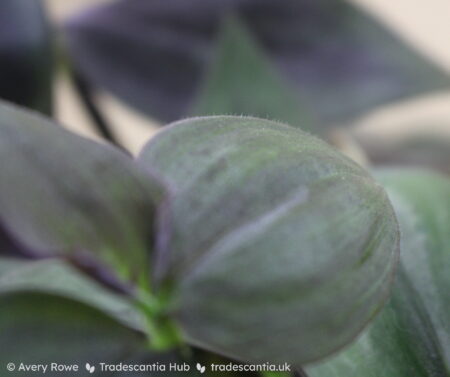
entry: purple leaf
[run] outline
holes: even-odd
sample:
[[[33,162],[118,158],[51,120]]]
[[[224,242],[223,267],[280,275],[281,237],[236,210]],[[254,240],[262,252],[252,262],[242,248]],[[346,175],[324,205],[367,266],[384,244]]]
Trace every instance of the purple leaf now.
[[[51,112],[51,93],[53,65],[50,28],[44,14],[41,0],[2,0],[0,6],[0,97],[21,105],[29,107],[47,114]]]
[[[89,253],[90,257],[113,269],[122,278],[129,280],[148,279],[157,207],[163,195],[163,188],[150,173],[139,168],[131,158],[111,146],[97,143],[73,134],[47,119],[25,110],[0,103],[0,157],[2,164],[0,171],[0,221],[12,239],[16,239],[38,257],[60,255],[80,260],[84,253]]]
[[[314,1],[310,0],[190,0],[155,0],[151,1],[131,0],[118,0],[87,11],[69,20],[66,28],[69,50],[75,69],[100,88],[108,90],[126,102],[147,114],[165,122],[180,118],[190,112],[190,107],[205,78],[205,72],[215,55],[218,32],[224,19],[231,13],[239,16],[287,80],[296,87],[304,102],[325,124],[345,121],[377,106],[396,100],[449,86],[450,79],[370,17],[345,2],[333,0]]]

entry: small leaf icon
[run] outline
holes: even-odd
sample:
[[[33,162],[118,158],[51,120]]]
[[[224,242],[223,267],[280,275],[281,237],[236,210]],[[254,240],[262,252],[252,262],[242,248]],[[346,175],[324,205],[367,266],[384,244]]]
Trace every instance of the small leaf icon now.
[[[199,363],[196,364],[196,368],[200,373],[204,373],[206,368]]]
[[[92,366],[88,363],[86,363],[85,367],[87,371],[91,374],[94,373],[95,369],[95,366]]]

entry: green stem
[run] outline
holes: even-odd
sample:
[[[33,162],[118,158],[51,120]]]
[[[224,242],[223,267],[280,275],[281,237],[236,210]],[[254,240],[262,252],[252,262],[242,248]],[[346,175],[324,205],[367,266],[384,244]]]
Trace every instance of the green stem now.
[[[146,292],[139,293],[138,306],[144,314],[146,321],[149,346],[152,350],[159,351],[163,351],[177,348],[183,351],[184,343],[177,324],[170,318],[167,312],[168,302],[166,294],[158,297],[153,294]]]

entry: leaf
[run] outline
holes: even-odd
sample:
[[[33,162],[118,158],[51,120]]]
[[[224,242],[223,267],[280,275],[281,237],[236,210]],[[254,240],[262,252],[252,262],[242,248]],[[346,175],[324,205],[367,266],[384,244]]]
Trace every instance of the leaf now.
[[[146,349],[145,339],[143,335],[124,326],[103,312],[79,302],[55,295],[25,292],[4,293],[0,294],[0,334],[0,344],[2,351],[0,355],[0,366],[5,367],[11,362],[15,364],[17,376],[24,373],[17,371],[21,363],[48,365],[47,375],[60,375],[64,372],[50,372],[51,364],[78,365],[79,371],[72,374],[101,376],[108,372],[102,372],[101,363],[114,367],[118,366],[127,367],[164,364],[168,375],[199,375],[193,370],[188,373],[168,370],[171,362],[182,366],[183,361],[175,352],[157,353]],[[123,376],[132,374],[134,376],[147,376],[158,375],[162,372],[141,372],[132,370],[127,372],[120,371],[108,373],[108,376]],[[87,364],[91,367],[95,374],[88,374],[85,369]]]
[[[449,87],[450,81],[448,76],[406,45],[379,23],[354,6],[343,1],[333,0],[312,1],[304,0],[228,0],[219,2],[215,0],[157,0],[145,2],[138,0],[122,0],[92,8],[70,19],[65,27],[69,52],[76,70],[101,89],[105,89],[141,111],[164,122],[175,120],[192,113],[190,107],[198,92],[203,87],[211,63],[217,61],[216,46],[223,21],[231,14],[239,17],[270,58],[286,81],[296,88],[305,108],[325,124],[344,123],[367,111],[390,102]]]
[[[373,323],[355,343],[336,357],[307,371],[310,377],[341,376],[349,377],[358,376],[415,377],[450,376],[450,275],[447,270],[450,263],[450,180],[435,173],[425,171],[393,169],[379,172],[379,175],[387,188],[395,207],[402,231],[402,243],[401,262],[392,298],[389,303]]]
[[[25,251],[10,237],[0,225],[0,257],[16,255],[22,255]]]
[[[170,188],[171,198],[166,221],[170,226],[164,242],[160,242],[154,274],[163,289],[167,285],[172,288],[173,299],[171,312],[190,344],[245,362],[287,362],[296,365],[323,357],[346,344],[355,337],[383,304],[388,292],[397,258],[398,238],[396,220],[384,192],[363,169],[321,141],[297,129],[266,120],[242,117],[206,117],[187,120],[169,126],[148,143],[139,156],[141,164],[153,167]]]
[[[52,103],[52,82],[53,62],[50,27],[46,18],[41,0],[2,0],[0,7],[0,98],[49,114],[51,113]]]
[[[22,109],[0,104],[0,158],[2,165],[0,172],[0,224],[11,234],[12,238],[18,240],[39,257],[58,255],[68,257],[82,263],[92,260],[110,268],[123,279],[138,280],[147,279],[155,223],[156,209],[163,195],[161,185],[148,172],[141,169],[127,156],[110,146],[99,144],[70,133],[47,119]]]
[[[409,135],[393,141],[392,138],[375,138],[371,136],[367,138],[362,137],[358,140],[373,163],[382,166],[397,166],[430,168],[443,173],[450,174],[450,137],[443,135],[419,135],[413,136]]]
[[[123,326],[104,313],[85,304],[55,295],[25,292],[4,293],[0,294],[0,305],[2,309],[0,313],[0,346],[2,350],[0,357],[0,363],[4,368],[10,361],[18,366],[22,362],[26,364],[40,364],[55,363],[78,364],[81,370],[86,362],[95,363],[119,360],[144,348],[145,344],[145,339],[142,335]]]
[[[194,371],[187,373],[168,370],[170,363],[182,364],[177,353],[157,353],[145,350],[145,339],[142,335],[125,327],[100,311],[81,303],[57,296],[37,293],[20,292],[0,295],[0,304],[2,308],[0,315],[0,345],[2,349],[0,356],[0,364],[3,368],[11,362],[15,364],[17,375],[24,374],[18,369],[22,363],[27,364],[48,365],[46,375],[60,375],[64,373],[50,370],[53,364],[77,365],[79,369],[72,374],[90,375],[84,370],[88,364],[95,376],[103,375],[101,363],[115,367],[121,365],[128,367],[164,364],[169,375],[199,375]],[[142,373],[132,372],[134,376],[148,376],[160,374],[160,372],[148,372]],[[111,376],[125,376],[131,373],[118,371],[107,374]]]
[[[220,36],[215,61],[209,69],[208,78],[194,101],[192,115],[219,115],[223,114],[238,115],[243,114],[281,121],[310,130],[314,129],[312,119],[308,118],[308,111],[301,108],[301,102],[294,90],[279,77],[279,73],[270,65],[264,53],[238,19],[229,18],[225,24]]]
[[[141,320],[128,299],[109,292],[103,287],[89,280],[74,269],[58,260],[28,261],[9,258],[0,258],[0,304],[2,308],[0,315],[0,345],[2,349],[0,364],[5,367],[10,362],[15,362],[18,369],[20,363],[37,363],[42,364],[59,362],[78,365],[82,374],[86,363],[97,370],[96,376],[101,374],[99,363],[122,365],[164,364],[168,369],[170,363],[184,363],[175,352],[158,353],[147,349]],[[120,376],[131,373],[127,371],[107,374],[113,376]],[[153,374],[148,372],[143,373],[133,372],[133,376]],[[181,372],[167,371],[174,376]],[[59,373],[47,373],[51,376]]]
[[[4,258],[0,259],[0,294],[25,291],[46,294],[52,294],[78,301],[98,309],[108,314],[120,322],[134,329],[143,331],[144,327],[142,319],[134,306],[130,298],[111,292],[101,285],[91,280],[72,267],[62,261],[49,259],[37,261],[22,260],[14,258]]]

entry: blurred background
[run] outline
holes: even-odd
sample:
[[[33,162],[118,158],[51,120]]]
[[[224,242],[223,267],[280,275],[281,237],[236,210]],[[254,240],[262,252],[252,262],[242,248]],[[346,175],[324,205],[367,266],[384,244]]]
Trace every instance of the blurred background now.
[[[428,0],[427,3],[407,0],[351,0],[355,5],[365,8],[403,39],[428,57],[450,74],[450,45],[449,41],[450,31],[450,2],[446,0]],[[360,132],[374,136],[402,137],[405,132],[428,133],[446,133],[450,136],[450,91],[447,91],[409,100],[371,112],[357,121]],[[103,93],[101,100],[108,108],[107,113],[115,120],[115,124],[127,124],[127,132],[123,135],[131,149],[136,152],[155,131],[155,127],[147,127],[150,120],[111,97]],[[57,83],[57,117],[70,128],[86,135],[95,136],[88,119],[66,80],[60,79]],[[111,0],[46,0],[48,9],[55,22],[61,22],[70,16],[97,3],[104,3]]]
[[[106,108],[106,114],[111,118],[115,120],[116,130],[125,141],[126,144],[133,153],[137,153],[141,147],[155,132],[158,128],[154,125],[154,121],[140,114],[130,107],[125,105],[106,93],[102,93],[98,98]],[[55,84],[56,98],[55,109],[56,111],[55,116],[65,125],[72,130],[89,137],[100,139],[95,132],[90,120],[85,111],[68,79],[66,75],[60,75]],[[61,25],[65,20],[81,11],[98,4],[110,2],[112,0],[46,0],[46,5],[50,16],[55,23]],[[127,130],[121,133],[120,124],[126,124]]]
[[[435,90],[425,90],[398,98],[358,114],[344,125],[352,131],[340,132],[340,123],[325,137],[363,162],[367,158],[358,152],[363,149],[377,162],[411,160],[417,159],[419,164],[430,158],[430,150],[438,151],[439,156],[432,156],[445,171],[450,153],[447,147],[450,146],[450,91],[448,84],[441,87],[437,84]],[[419,56],[424,57],[444,76],[450,77],[450,47],[448,37],[450,33],[450,24],[448,20],[450,13],[450,2],[446,0],[430,0],[426,2],[412,2],[408,0],[351,0],[350,3],[371,16]],[[118,98],[103,90],[96,90],[95,98],[107,122],[125,147],[135,154],[156,131],[163,121],[134,109]],[[100,138],[74,88],[73,84],[64,70],[59,70],[54,81],[54,116],[69,128],[86,136]],[[108,0],[45,0],[45,5],[54,28],[61,26],[68,20],[97,4],[112,2]],[[395,154],[402,148],[401,157]],[[439,145],[433,145],[437,141]]]

